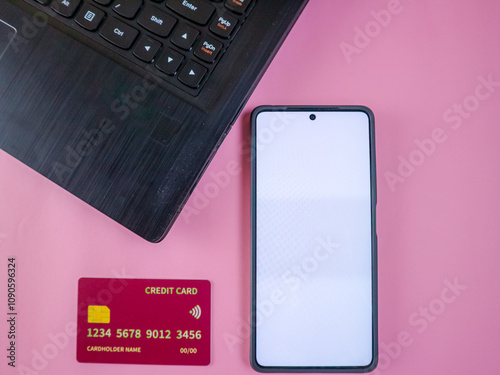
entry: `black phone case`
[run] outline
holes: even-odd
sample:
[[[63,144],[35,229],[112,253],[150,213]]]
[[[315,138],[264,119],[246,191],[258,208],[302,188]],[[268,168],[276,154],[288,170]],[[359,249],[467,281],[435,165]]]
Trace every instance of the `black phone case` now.
[[[356,105],[341,105],[339,106],[260,106],[254,109],[251,115],[251,136],[252,140],[251,155],[251,238],[252,244],[251,259],[251,329],[250,360],[252,368],[259,372],[273,373],[310,372],[335,373],[339,372],[352,373],[360,373],[373,371],[376,367],[378,362],[378,327],[377,278],[377,246],[376,223],[376,206],[377,202],[376,183],[375,145],[374,124],[374,114],[368,107]],[[313,112],[328,111],[360,111],[366,113],[369,118],[370,169],[371,201],[371,211],[372,279],[372,306],[373,316],[372,320],[373,334],[373,360],[369,365],[360,367],[356,366],[350,367],[293,367],[289,366],[283,367],[266,367],[259,364],[256,359],[256,157],[256,120],[259,113],[270,111],[293,111],[300,112],[309,111]]]

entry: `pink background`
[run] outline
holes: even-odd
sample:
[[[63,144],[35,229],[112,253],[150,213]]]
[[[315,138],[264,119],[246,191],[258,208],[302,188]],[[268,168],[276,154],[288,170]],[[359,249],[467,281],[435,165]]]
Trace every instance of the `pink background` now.
[[[1,374],[62,374],[167,374],[250,374],[248,322],[250,307],[250,164],[245,152],[249,146],[249,115],[254,106],[268,104],[364,104],[375,112],[378,174],[379,300],[380,365],[379,374],[499,374],[500,256],[500,185],[498,144],[500,140],[500,66],[500,3],[495,0],[470,1],[466,0],[415,1],[409,0],[311,0],[201,181],[188,205],[196,215],[182,214],[165,240],[159,244],[149,244],[7,155],[0,151],[0,306]],[[134,278],[182,278],[209,279],[212,283],[212,363],[207,367],[82,364],[76,362],[76,339],[71,337],[54,351],[51,336],[61,334],[77,320],[77,280],[81,277],[114,277],[118,275]],[[7,256],[17,256],[18,318],[17,369],[6,366],[6,281]],[[236,164],[242,169],[201,207],[199,197],[217,174]],[[378,25],[372,11],[386,13],[387,9],[394,11]],[[452,294],[445,290],[450,282],[463,286]],[[341,50],[348,44],[357,51],[347,56]],[[426,154],[419,150],[418,143],[427,145]],[[358,28],[372,36],[360,38]],[[434,134],[440,143],[425,141]],[[479,77],[493,82],[486,88]],[[390,186],[387,175],[396,181]],[[409,160],[418,165],[409,168]]]

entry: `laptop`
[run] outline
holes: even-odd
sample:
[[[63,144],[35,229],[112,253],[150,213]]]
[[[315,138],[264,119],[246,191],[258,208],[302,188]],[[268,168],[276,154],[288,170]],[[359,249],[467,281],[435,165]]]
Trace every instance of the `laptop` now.
[[[306,4],[306,0],[0,0],[0,148],[33,169],[148,241],[159,242],[164,238],[273,57]]]

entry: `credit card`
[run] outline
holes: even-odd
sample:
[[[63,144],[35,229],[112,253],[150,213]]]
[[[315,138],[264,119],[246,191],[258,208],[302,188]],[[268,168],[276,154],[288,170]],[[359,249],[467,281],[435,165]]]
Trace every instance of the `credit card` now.
[[[77,358],[78,362],[135,364],[178,365],[208,365],[210,361],[211,295],[211,283],[207,280],[166,280],[144,279],[90,278],[80,278],[78,283]]]

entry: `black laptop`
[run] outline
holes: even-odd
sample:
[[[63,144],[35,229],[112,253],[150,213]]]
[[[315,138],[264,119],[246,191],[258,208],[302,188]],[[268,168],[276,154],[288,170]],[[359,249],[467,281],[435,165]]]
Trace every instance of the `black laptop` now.
[[[157,242],[164,238],[214,154],[233,124],[257,83],[305,5],[305,0],[0,0],[0,148],[148,241]]]

